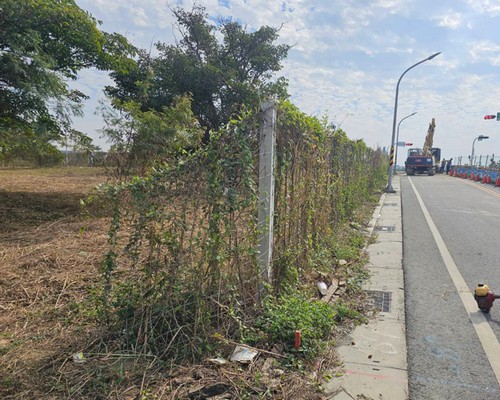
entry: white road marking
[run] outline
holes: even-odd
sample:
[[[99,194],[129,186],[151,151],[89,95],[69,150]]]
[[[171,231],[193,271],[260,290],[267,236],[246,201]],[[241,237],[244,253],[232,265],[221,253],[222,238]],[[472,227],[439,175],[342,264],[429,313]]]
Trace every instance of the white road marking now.
[[[467,312],[477,334],[499,384],[500,384],[500,345],[487,320],[482,311],[479,310],[472,293],[460,273],[440,234],[427,209],[411,178],[408,178],[422,210],[446,267]]]

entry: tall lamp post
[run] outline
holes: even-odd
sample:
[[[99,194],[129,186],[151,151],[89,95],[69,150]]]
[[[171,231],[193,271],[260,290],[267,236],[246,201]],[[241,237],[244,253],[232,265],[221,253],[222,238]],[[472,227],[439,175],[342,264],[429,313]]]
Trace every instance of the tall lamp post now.
[[[394,144],[396,133],[397,108],[398,104],[398,100],[399,86],[401,81],[403,77],[408,71],[421,64],[427,61],[431,60],[442,53],[438,52],[419,62],[411,66],[403,72],[399,79],[397,83],[396,89],[393,123],[390,154],[389,171],[388,182],[384,192],[389,193],[393,193],[397,192],[393,189],[392,185],[393,167],[392,169],[394,150]]]
[[[489,136],[481,135],[480,135],[474,139],[472,145],[471,155],[470,162],[471,167],[473,166],[474,154],[474,147],[476,140],[480,141],[484,140],[489,139]]]
[[[415,113],[410,114],[400,120],[397,127],[396,144],[395,155],[394,170],[394,174],[397,174],[397,162],[398,158],[399,138],[399,132],[400,124],[406,119],[416,114],[418,112],[413,112]]]

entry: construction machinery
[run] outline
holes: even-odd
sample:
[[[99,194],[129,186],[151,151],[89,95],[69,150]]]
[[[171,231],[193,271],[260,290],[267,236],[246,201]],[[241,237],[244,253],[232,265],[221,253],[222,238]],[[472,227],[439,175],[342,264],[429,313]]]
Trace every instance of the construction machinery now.
[[[432,118],[425,140],[423,148],[412,148],[408,150],[408,156],[405,164],[405,168],[407,175],[414,175],[417,173],[425,173],[431,176],[438,172],[439,170],[441,159],[441,149],[439,148],[432,147],[436,124],[435,123],[435,118]]]

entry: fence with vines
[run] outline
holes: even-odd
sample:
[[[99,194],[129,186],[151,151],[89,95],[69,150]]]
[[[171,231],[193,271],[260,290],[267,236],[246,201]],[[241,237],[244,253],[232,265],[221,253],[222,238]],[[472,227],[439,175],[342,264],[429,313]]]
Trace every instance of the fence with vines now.
[[[150,171],[147,176],[134,178],[129,182],[107,187],[107,193],[112,197],[114,211],[109,236],[110,249],[102,266],[103,284],[100,305],[100,313],[108,335],[118,339],[123,346],[132,351],[150,353],[164,359],[193,360],[212,350],[215,340],[226,339],[240,341],[260,334],[254,327],[261,311],[255,300],[259,276],[256,251],[257,237],[257,195],[259,140],[258,128],[259,114],[232,123],[226,128],[214,134],[206,147],[181,159],[158,166]],[[276,138],[276,185],[273,263],[276,271],[269,292],[276,292],[285,285],[297,285],[302,275],[313,267],[333,265],[336,256],[335,243],[338,231],[383,183],[385,158],[380,151],[368,148],[363,142],[350,140],[342,131],[333,131],[322,121],[305,115],[289,103],[279,105]]]

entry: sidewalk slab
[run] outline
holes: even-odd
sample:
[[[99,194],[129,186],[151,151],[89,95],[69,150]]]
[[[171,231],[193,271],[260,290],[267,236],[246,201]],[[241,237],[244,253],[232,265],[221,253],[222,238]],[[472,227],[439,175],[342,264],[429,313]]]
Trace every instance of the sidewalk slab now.
[[[400,183],[399,177],[395,176],[393,180],[394,194],[383,194],[370,222],[369,226],[377,240],[366,248],[369,258],[368,267],[371,277],[364,287],[370,297],[381,311],[366,324],[355,328],[338,349],[339,356],[343,363],[342,376],[333,378],[322,386],[330,400],[355,400],[359,399],[396,400],[408,400],[408,383],[404,301],[404,281],[402,265],[402,241]],[[377,228],[391,226],[394,230]]]

